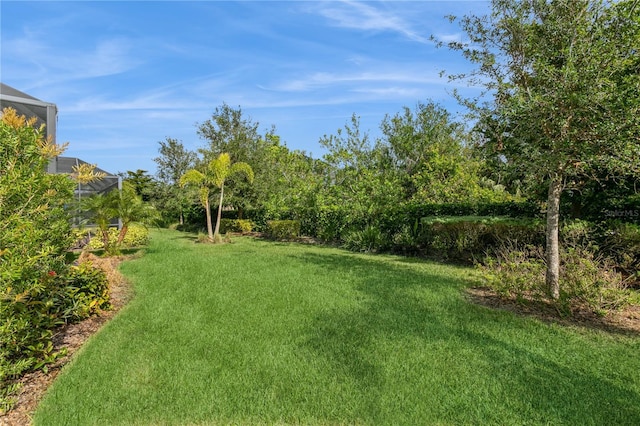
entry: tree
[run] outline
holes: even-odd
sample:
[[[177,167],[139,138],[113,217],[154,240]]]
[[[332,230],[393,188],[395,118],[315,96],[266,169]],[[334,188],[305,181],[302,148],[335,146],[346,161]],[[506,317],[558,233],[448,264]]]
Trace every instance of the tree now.
[[[137,222],[143,222],[155,218],[155,209],[149,204],[143,201],[141,196],[137,194],[134,186],[126,180],[121,190],[113,190],[105,194],[101,193],[92,196],[83,200],[82,205],[82,209],[88,212],[90,217],[98,227],[105,252],[109,254],[113,254],[118,252],[131,224]],[[112,219],[120,219],[120,228],[116,241],[112,243],[109,234]]]
[[[116,217],[120,219],[121,225],[116,244],[116,248],[120,246],[125,238],[131,224],[137,222],[144,222],[155,218],[155,209],[149,204],[143,201],[142,197],[137,194],[134,186],[125,181],[121,190],[117,191],[110,191],[109,196],[112,207]]]
[[[506,200],[510,196],[497,185],[484,185],[479,175],[480,162],[472,158],[470,149],[465,145],[469,137],[461,124],[453,121],[447,110],[432,102],[418,104],[414,111],[406,107],[399,113],[392,117],[387,115],[380,126],[384,137],[380,143],[392,171],[402,183],[403,199],[409,201],[437,203],[472,202],[494,200]]]
[[[109,237],[109,229],[112,218],[116,217],[113,200],[113,196],[109,196],[109,194],[99,193],[83,199],[81,203],[81,209],[87,212],[92,221],[98,228],[105,252],[110,253],[113,251]]]
[[[240,107],[234,108],[224,104],[216,108],[211,118],[198,126],[197,134],[208,143],[206,147],[198,150],[203,157],[203,161],[207,163],[223,153],[228,153],[233,162],[243,162],[250,165],[257,177],[261,174],[260,170],[270,142],[266,140],[274,133],[273,129],[267,132],[267,136],[263,138],[258,131],[259,123],[246,116]],[[257,200],[260,196],[253,185],[244,179],[238,180],[230,179],[226,186],[230,189],[229,194],[229,201],[237,209],[238,217],[242,218],[245,209],[254,207]]]
[[[219,231],[221,215],[223,206],[224,188],[226,180],[231,176],[237,174],[244,174],[249,182],[252,182],[254,177],[253,171],[247,163],[242,162],[232,163],[229,154],[225,153],[221,153],[218,157],[209,161],[203,171],[195,169],[190,169],[181,177],[180,182],[181,186],[192,185],[199,188],[200,201],[205,208],[207,219],[207,223],[208,237],[211,242],[215,242],[219,237]],[[210,204],[210,190],[214,187],[218,188],[220,192],[219,202],[215,232],[212,229],[212,222]]]
[[[457,50],[479,67],[472,73],[451,78],[466,78],[472,83],[484,85],[491,97],[491,102],[482,104],[477,101],[460,99],[474,111],[484,125],[485,137],[532,179],[543,180],[547,188],[546,258],[547,262],[546,282],[552,299],[560,296],[559,270],[560,260],[558,236],[560,199],[564,190],[573,187],[582,179],[592,177],[592,170],[606,168],[611,175],[632,171],[638,174],[640,155],[640,72],[640,9],[635,1],[610,2],[603,0],[492,0],[492,15],[485,17],[467,16],[459,22],[469,38],[468,43],[450,42],[449,48]]]
[[[181,141],[167,137],[165,141],[160,141],[159,156],[154,158],[154,162],[158,165],[156,176],[165,187],[166,191],[156,191],[163,194],[154,193],[154,198],[162,197],[161,202],[165,209],[178,210],[178,219],[180,224],[184,224],[184,211],[186,207],[186,198],[184,194],[180,189],[180,178],[190,169],[194,167],[197,157],[194,152],[186,150]]]
[[[148,173],[148,171],[140,169],[135,170],[137,171],[127,171],[126,173],[122,174],[123,182],[128,182],[128,183],[137,195],[141,197],[143,201],[149,201],[153,192],[153,179]]]
[[[258,133],[258,129],[259,123],[253,123],[250,118],[245,118],[240,107],[235,109],[224,103],[221,106],[216,108],[211,119],[207,120],[198,126],[197,132],[200,137],[208,141],[208,148],[198,150],[204,157],[205,162],[210,161],[223,153],[228,153],[235,161],[250,163],[253,155],[261,139]]]

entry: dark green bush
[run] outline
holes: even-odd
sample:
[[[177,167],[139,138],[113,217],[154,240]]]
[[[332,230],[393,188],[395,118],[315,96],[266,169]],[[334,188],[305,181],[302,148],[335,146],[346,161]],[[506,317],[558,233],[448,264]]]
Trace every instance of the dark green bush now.
[[[361,230],[350,231],[344,239],[343,246],[349,250],[365,252],[376,252],[383,248],[384,239],[382,234],[379,229],[373,226],[368,226]]]
[[[12,379],[16,379],[27,371],[46,367],[61,354],[53,349],[52,338],[53,330],[62,324],[76,322],[85,318],[99,310],[109,308],[108,282],[105,274],[101,269],[93,267],[90,263],[81,263],[80,265],[67,267],[60,273],[50,270],[29,285],[27,290],[21,291],[11,287],[6,289],[0,298],[0,380],[0,395],[3,391],[8,394]],[[5,399],[4,404],[10,404],[9,399]]]
[[[472,263],[503,246],[507,241],[511,246],[521,248],[530,245],[544,244],[544,227],[539,221],[528,219],[518,219],[494,217],[472,217],[426,217],[421,220],[415,236],[416,243],[425,254],[439,258],[461,262]]]
[[[226,219],[222,218],[220,225],[220,233],[226,234],[228,232],[248,233],[252,232],[254,228],[254,224],[251,220],[243,219]]]
[[[300,222],[296,220],[273,220],[271,221],[267,221],[267,235],[272,238],[277,239],[283,239],[283,240],[296,238],[300,236]]]

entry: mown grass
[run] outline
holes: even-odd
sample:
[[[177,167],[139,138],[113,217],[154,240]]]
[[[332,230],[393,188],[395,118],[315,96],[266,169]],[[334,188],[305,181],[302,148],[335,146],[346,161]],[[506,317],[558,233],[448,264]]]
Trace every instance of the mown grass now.
[[[231,244],[213,246],[193,243],[193,237],[173,231],[156,231],[145,257],[122,264],[122,272],[134,282],[136,298],[88,344],[58,378],[35,414],[35,425],[376,424],[454,424],[638,424],[640,420],[640,339],[575,328],[561,327],[470,304],[462,294],[472,278],[472,270],[396,257],[362,255],[331,248],[277,243],[238,238]]]

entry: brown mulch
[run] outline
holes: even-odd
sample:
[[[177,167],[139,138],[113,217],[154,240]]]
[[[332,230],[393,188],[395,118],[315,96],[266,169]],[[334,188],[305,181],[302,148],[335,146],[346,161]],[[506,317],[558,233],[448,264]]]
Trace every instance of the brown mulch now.
[[[640,336],[640,306],[630,306],[622,310],[610,312],[604,316],[600,316],[586,307],[573,307],[570,316],[560,311],[552,303],[531,298],[524,298],[519,300],[515,298],[506,298],[499,295],[487,287],[476,287],[467,289],[467,297],[474,303],[496,309],[506,310],[522,316],[532,317],[548,323],[556,323],[567,326],[574,326],[589,329],[599,330],[614,334],[633,336]]]
[[[83,253],[82,257],[86,258],[106,272],[109,282],[110,298],[112,309],[105,311],[101,311],[98,315],[92,316],[78,323],[65,326],[58,330],[53,337],[53,341],[56,351],[66,348],[67,353],[53,364],[48,366],[48,372],[37,371],[26,375],[20,380],[22,384],[15,406],[8,412],[0,415],[0,426],[22,426],[30,424],[32,415],[45,392],[60,372],[62,368],[79,348],[123,307],[131,298],[132,294],[131,287],[117,269],[119,264],[126,257],[99,258],[93,255]]]

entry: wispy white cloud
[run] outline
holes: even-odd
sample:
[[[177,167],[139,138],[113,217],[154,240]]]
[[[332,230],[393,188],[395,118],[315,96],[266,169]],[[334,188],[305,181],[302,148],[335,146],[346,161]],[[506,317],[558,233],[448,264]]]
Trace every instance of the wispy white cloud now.
[[[302,78],[291,80],[276,85],[268,89],[275,90],[297,92],[307,91],[344,84],[367,82],[379,82],[385,84],[392,82],[411,84],[441,84],[442,80],[435,74],[431,75],[422,70],[414,72],[406,71],[367,71],[356,73],[340,73],[316,72]]]
[[[422,43],[428,43],[429,39],[413,29],[411,24],[388,8],[383,9],[375,6],[371,3],[366,3],[353,0],[345,0],[338,2],[318,2],[316,11],[321,15],[330,21],[336,26],[366,31],[384,32],[385,31],[397,33],[411,40]],[[384,5],[384,3],[376,3],[376,5]]]

